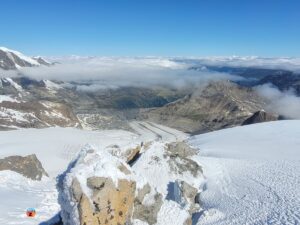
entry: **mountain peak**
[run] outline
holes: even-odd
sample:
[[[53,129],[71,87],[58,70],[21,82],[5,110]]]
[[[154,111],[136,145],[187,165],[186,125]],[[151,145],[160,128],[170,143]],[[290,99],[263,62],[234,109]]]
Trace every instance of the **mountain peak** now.
[[[24,67],[31,67],[43,65],[51,65],[51,63],[47,62],[47,61],[40,57],[30,57],[25,55],[20,52],[6,48],[7,47],[0,47],[0,68],[6,70],[15,70]]]

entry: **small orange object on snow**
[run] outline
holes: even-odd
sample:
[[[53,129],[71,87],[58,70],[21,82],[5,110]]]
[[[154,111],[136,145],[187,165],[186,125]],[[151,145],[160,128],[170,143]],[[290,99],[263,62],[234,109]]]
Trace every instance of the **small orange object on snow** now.
[[[27,217],[35,217],[36,213],[35,209],[33,208],[28,208],[26,212]]]

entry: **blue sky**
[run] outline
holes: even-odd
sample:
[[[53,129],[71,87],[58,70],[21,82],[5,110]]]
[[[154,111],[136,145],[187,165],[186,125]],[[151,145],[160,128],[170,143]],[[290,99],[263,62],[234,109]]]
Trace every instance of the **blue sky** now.
[[[286,0],[218,0],[175,0],[171,1],[165,0],[62,0],[9,0],[1,2],[1,11],[0,16],[1,22],[0,45],[18,50],[30,55],[68,55],[72,54],[81,55],[127,56],[197,56],[230,55],[287,56],[300,56],[300,1]]]

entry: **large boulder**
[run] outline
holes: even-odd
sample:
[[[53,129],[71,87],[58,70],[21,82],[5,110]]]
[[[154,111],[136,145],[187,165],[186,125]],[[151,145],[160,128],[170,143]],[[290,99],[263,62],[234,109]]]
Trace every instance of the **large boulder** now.
[[[141,145],[137,145],[134,147],[128,148],[124,151],[117,145],[113,145],[109,146],[106,148],[112,155],[117,157],[125,161],[131,166],[135,163],[135,161],[139,158],[143,143],[139,144]]]
[[[97,177],[89,177],[87,180],[87,186],[91,189],[92,194],[91,199],[83,192],[77,179],[75,177],[72,184],[72,191],[77,204],[79,215],[79,220],[81,225],[92,225],[105,224],[110,225],[121,224],[125,224],[130,221],[133,209],[134,195],[135,195],[136,183],[133,181],[129,181],[124,179],[118,180],[117,187],[111,178]]]
[[[190,173],[195,177],[202,174],[202,169],[200,165],[189,157],[196,155],[196,150],[187,145],[185,142],[173,142],[168,144],[167,143],[167,148],[165,152],[165,156],[169,164],[170,168],[170,170],[174,173],[182,174],[186,173]]]
[[[58,188],[60,193],[59,200],[62,207],[61,215],[64,225],[71,225],[77,224],[84,225],[95,225],[104,224],[111,225],[126,224],[130,222],[133,212],[134,201],[136,192],[136,179],[129,166],[123,161],[112,155],[108,151],[97,152],[90,148],[85,148],[80,154],[77,160],[71,163],[67,171],[59,177]]]
[[[196,201],[200,192],[199,188],[203,178],[202,169],[192,157],[197,153],[184,142],[178,142],[167,144],[160,142],[156,142],[148,146],[146,151],[144,146],[122,151],[122,149],[116,146],[96,151],[91,147],[87,147],[80,152],[78,157],[58,179],[59,201],[62,210],[61,217],[64,225],[93,225],[106,224],[110,225],[145,224],[151,225],[156,224],[164,224],[165,219],[160,215],[168,210],[169,214],[168,217],[174,218],[180,213],[183,215],[179,224],[191,224],[192,215],[199,210],[199,201]],[[128,158],[136,158],[135,162],[130,166]],[[139,154],[138,158],[132,156]]]
[[[0,159],[0,171],[5,170],[10,170],[21,174],[24,176],[33,180],[41,180],[43,176],[48,176],[47,172],[44,169],[41,163],[38,159],[35,154],[31,154],[33,155],[23,156],[11,156]]]

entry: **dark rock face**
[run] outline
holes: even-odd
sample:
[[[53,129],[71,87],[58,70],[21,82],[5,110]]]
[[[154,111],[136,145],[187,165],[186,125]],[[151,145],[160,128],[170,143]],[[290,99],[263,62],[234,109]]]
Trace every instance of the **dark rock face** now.
[[[258,111],[244,121],[242,125],[248,125],[258,123],[271,121],[275,121],[279,119],[279,117],[275,115],[262,111]]]
[[[11,156],[0,159],[0,171],[5,170],[10,170],[21,174],[24,176],[33,180],[41,180],[43,175],[44,176],[48,176],[47,172],[44,169],[41,163],[38,159],[35,154],[31,154],[33,155],[23,156]]]

